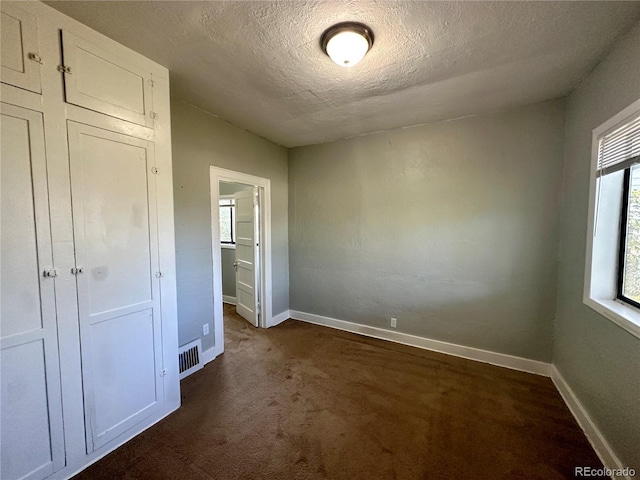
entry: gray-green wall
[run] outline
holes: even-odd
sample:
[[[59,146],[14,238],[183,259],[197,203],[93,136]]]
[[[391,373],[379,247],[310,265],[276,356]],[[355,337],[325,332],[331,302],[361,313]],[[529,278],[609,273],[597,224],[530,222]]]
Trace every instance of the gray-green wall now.
[[[640,97],[640,23],[624,38],[568,98],[562,212],[561,243],[557,316],[555,334],[554,363],[625,465],[640,470],[640,340],[583,304],[583,294],[592,131]]]
[[[324,144],[289,150],[289,201],[290,309],[388,329],[390,316],[398,319],[397,331],[449,342],[547,362],[551,360],[555,311],[560,193],[564,135],[564,101],[557,100],[495,114],[390,131]]]
[[[235,264],[235,249],[221,248],[221,253],[222,285],[222,292],[223,296],[236,297],[236,276],[234,262]]]
[[[288,224],[288,193],[287,150],[181,101],[171,100],[175,218],[179,341],[181,345],[201,337],[203,323],[210,323],[210,334],[201,338],[205,351],[214,345],[213,330],[212,255],[211,232],[210,176],[210,165],[271,179],[272,197],[272,271],[273,315],[288,309],[289,277],[287,240]]]

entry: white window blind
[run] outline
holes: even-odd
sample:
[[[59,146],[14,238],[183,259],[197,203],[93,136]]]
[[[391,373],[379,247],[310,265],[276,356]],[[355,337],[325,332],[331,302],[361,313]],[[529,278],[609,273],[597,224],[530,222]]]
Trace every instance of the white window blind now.
[[[627,168],[636,163],[640,163],[640,115],[636,114],[628,119],[621,125],[617,126],[611,131],[603,135],[599,140],[598,159],[597,169],[599,177],[605,175]]]

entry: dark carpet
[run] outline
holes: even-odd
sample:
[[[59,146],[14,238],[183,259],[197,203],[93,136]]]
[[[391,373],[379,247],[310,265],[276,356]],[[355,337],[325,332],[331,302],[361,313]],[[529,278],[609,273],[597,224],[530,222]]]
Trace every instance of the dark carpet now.
[[[470,479],[554,479],[573,478],[574,466],[602,466],[550,379],[291,320],[269,330],[255,329],[225,305],[225,353],[201,370],[182,381],[182,408],[78,475],[77,479]]]

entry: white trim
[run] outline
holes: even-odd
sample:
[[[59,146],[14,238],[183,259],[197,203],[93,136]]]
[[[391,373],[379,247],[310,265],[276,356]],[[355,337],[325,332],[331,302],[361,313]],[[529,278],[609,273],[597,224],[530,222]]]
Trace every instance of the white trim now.
[[[212,361],[219,355],[216,351],[216,347],[212,347],[207,350],[203,351],[201,355],[201,361],[203,366]]]
[[[625,468],[619,459],[584,407],[558,370],[554,364],[551,368],[551,379],[593,448],[603,464],[605,468],[613,470]],[[613,478],[630,480],[632,477],[624,476],[612,477]]]
[[[234,296],[223,295],[223,303],[231,304],[232,305],[236,305],[237,300],[238,299]]]
[[[620,327],[640,339],[640,324],[635,323],[633,319],[638,317],[638,310],[632,306],[624,303],[618,300],[607,300],[601,299],[585,298],[582,302]]]
[[[640,99],[639,99],[592,131],[591,164],[589,191],[588,218],[585,261],[585,271],[583,291],[583,303],[636,337],[640,338],[640,316],[635,309],[625,306],[620,307],[612,298],[597,298],[592,294],[593,264],[594,241],[593,240],[595,221],[597,187],[596,182],[597,178],[598,148],[601,136],[632,115],[640,111]],[[612,277],[612,286],[618,280]]]
[[[550,377],[551,364],[529,359],[479,349],[426,338],[404,333],[359,324],[308,313],[290,310],[290,317],[297,320],[350,332],[442,353],[516,370]]]
[[[267,328],[272,322],[272,275],[271,222],[271,188],[269,179],[217,167],[210,165],[210,193],[212,244],[213,288],[214,302],[214,318],[215,356],[224,352],[224,338],[222,300],[222,268],[219,225],[219,182],[239,183],[261,187],[264,193],[260,195],[261,203],[260,208],[262,235],[263,240],[260,247],[260,257],[263,261],[260,271],[260,296],[262,300],[262,310],[264,314],[260,316],[260,327]]]
[[[270,322],[269,327],[273,327],[291,318],[289,310],[285,310],[279,314],[272,317]]]
[[[221,243],[220,246],[223,249],[231,249],[235,250],[236,248],[236,244],[229,244]]]

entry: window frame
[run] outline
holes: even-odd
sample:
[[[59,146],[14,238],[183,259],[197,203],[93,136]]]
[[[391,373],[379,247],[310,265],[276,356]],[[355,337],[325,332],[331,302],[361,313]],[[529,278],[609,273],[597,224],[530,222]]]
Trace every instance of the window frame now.
[[[222,248],[235,249],[236,245],[235,236],[234,222],[235,214],[235,199],[233,195],[219,195],[218,206],[220,211],[223,208],[230,208],[230,221],[231,241],[229,242],[222,240],[222,235],[220,235],[220,244]],[[220,200],[232,200],[232,204],[224,205],[220,204]],[[220,214],[218,218],[222,218]]]
[[[640,305],[619,298],[621,272],[620,267],[622,232],[622,220],[621,215],[616,218],[618,224],[605,233],[605,240],[594,241],[594,234],[597,226],[595,220],[602,191],[598,191],[598,187],[603,185],[602,180],[606,175],[599,178],[597,174],[599,146],[600,139],[607,133],[614,130],[634,116],[640,114],[640,99],[639,99],[592,131],[592,155],[591,160],[587,235],[586,244],[585,267],[583,298],[584,304],[636,337],[640,339]],[[612,251],[611,260],[612,264],[603,266],[600,256],[602,252],[600,243],[604,243]],[[613,195],[623,195],[622,190],[618,189]],[[622,202],[628,202],[628,198],[623,196]],[[624,180],[620,186],[624,189]]]

